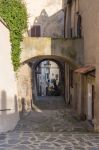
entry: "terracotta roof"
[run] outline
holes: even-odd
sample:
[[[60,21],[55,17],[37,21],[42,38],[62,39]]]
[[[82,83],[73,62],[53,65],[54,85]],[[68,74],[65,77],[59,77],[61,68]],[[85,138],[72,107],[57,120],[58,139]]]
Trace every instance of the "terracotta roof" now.
[[[76,73],[86,74],[87,73],[95,70],[95,66],[91,65],[87,65],[89,66],[86,66],[76,69],[75,72]]]

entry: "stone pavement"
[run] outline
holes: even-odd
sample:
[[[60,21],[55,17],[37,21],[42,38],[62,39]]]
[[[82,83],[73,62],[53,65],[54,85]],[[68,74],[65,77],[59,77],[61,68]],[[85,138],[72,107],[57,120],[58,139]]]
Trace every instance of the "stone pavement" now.
[[[18,132],[14,131],[16,132],[10,132],[5,134],[1,134],[0,137],[0,150],[99,150],[99,135],[97,134],[87,134],[75,133],[66,133],[46,132],[33,133],[29,132]]]
[[[61,106],[62,107],[55,109],[50,110],[42,109],[40,112],[32,111],[26,116],[21,119],[16,127],[14,131],[3,134],[0,135],[0,150],[99,150],[99,134],[88,132],[93,129],[89,126],[87,122],[80,121],[76,116],[74,112],[70,109],[65,107],[65,105]]]
[[[25,132],[11,132],[4,134],[0,135],[0,150],[99,150],[99,135],[97,134],[84,134],[78,133],[80,134],[70,133],[59,133],[53,132],[55,133],[49,132],[51,133],[45,132],[35,133],[27,132],[23,131]]]
[[[76,116],[70,109],[66,108],[61,108],[63,109],[51,110],[44,110],[41,112],[34,112],[34,111],[29,113],[26,117],[21,119],[16,127],[16,131],[23,131],[40,132],[87,132],[91,130],[92,129],[89,125],[88,127],[88,123],[83,121],[80,121]]]

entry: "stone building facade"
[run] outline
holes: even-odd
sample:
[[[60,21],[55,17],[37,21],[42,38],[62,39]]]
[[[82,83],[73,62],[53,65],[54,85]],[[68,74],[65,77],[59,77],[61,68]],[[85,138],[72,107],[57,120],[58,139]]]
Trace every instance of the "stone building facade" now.
[[[99,96],[98,92],[99,78],[99,66],[98,68],[99,61],[98,56],[99,58],[99,51],[98,53],[99,45],[99,41],[98,43],[99,36],[98,31],[99,33],[99,18],[98,14],[99,6],[99,2],[98,0],[92,1],[94,0],[63,0],[63,6],[65,14],[65,38],[74,39],[82,39],[83,41],[83,53],[84,57],[83,58],[83,62],[79,65],[81,65],[81,68],[75,71],[74,76],[74,82],[77,81],[74,85],[74,96],[73,107],[77,110],[79,115],[84,115],[87,120],[91,120],[91,121],[94,125],[95,130],[99,130],[99,109],[98,111],[99,104],[99,100],[98,102]],[[78,86],[79,90],[76,90]],[[85,80],[85,86],[84,84],[83,86],[84,82]],[[81,90],[80,91],[80,92],[77,91]]]
[[[26,96],[25,99],[26,103],[31,101],[31,95],[35,95],[33,96],[36,97],[37,93],[35,86],[34,87],[35,81],[34,82],[35,74],[35,68],[33,68],[34,64],[37,63],[37,60],[45,58],[51,59],[58,62],[59,63],[63,63],[64,65],[63,70],[63,74],[67,80],[63,83],[65,84],[65,88],[63,92],[64,94],[65,92],[65,99],[67,103],[71,103],[72,102],[73,94],[73,89],[71,79],[72,81],[72,75],[69,75],[73,72],[71,68],[76,68],[76,64],[82,64],[83,62],[83,39],[77,39],[79,40],[71,39],[73,40],[64,38],[65,36],[65,30],[64,26],[65,24],[64,20],[65,18],[65,14],[62,5],[63,0],[54,0],[56,1],[49,0],[45,0],[41,1],[37,0],[32,1],[28,0],[25,0],[26,5],[29,17],[28,20],[28,33],[24,39],[22,44],[21,63],[28,62],[28,63],[22,66],[19,70],[18,75],[18,79],[19,79],[18,83],[20,83],[21,93],[19,90],[19,95],[20,99],[23,98],[22,92],[23,93],[28,93],[28,101]],[[31,86],[31,80],[33,85],[32,92],[32,94],[29,92],[31,88],[27,88],[27,84]],[[32,71],[32,79],[31,76],[31,71],[29,74],[28,70],[33,70]],[[28,75],[25,75],[24,74],[26,68],[26,74],[28,73]],[[32,67],[29,66],[32,61]],[[21,88],[23,84],[24,82],[24,88]],[[20,77],[23,76],[22,80],[21,81]],[[34,77],[33,79],[33,75],[34,73]]]
[[[66,78],[65,85],[65,96],[66,102],[72,105],[82,119],[86,119],[90,121],[94,126],[95,130],[99,130],[99,113],[98,109],[99,103],[98,99],[99,97],[98,92],[99,80],[98,76],[99,72],[98,65],[99,67],[98,55],[98,51],[99,43],[98,45],[99,33],[98,35],[99,27],[99,19],[98,15],[99,5],[99,0],[92,1],[94,0],[54,0],[56,1],[50,0],[40,0],[42,1],[36,0],[32,1],[30,0],[23,0],[25,1],[29,17],[28,26],[27,37],[25,37],[22,44],[21,63],[27,63],[20,68],[19,72],[19,76],[24,76],[20,82],[21,87],[25,82],[24,87],[25,87],[23,93],[26,93],[27,82],[30,87],[35,85],[31,85],[31,80],[34,80],[33,78],[31,79],[31,62],[32,64],[32,73],[35,76],[33,67],[40,61],[44,59],[53,59],[59,62],[64,62],[64,73]],[[32,98],[31,93],[26,95],[28,95],[29,103]],[[36,90],[34,86],[32,95],[36,93]],[[27,72],[25,77],[24,73],[26,68]],[[28,94],[31,89],[28,88]],[[22,97],[22,91],[19,95]]]

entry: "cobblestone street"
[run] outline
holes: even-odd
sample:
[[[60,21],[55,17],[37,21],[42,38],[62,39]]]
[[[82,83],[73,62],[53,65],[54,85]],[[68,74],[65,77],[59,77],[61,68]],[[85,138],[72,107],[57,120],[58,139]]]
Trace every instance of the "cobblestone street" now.
[[[24,132],[9,132],[11,133],[3,134],[0,137],[0,150],[99,150],[99,135],[91,134],[85,134],[63,133],[54,133],[42,132],[38,133]]]
[[[39,112],[33,111],[28,114],[21,119],[16,127],[14,131],[3,134],[0,135],[0,150],[99,150],[99,134],[97,134],[89,132],[91,129],[87,122],[81,121],[77,118],[75,114],[69,109],[71,108],[66,108],[65,105],[61,105],[61,107],[56,107],[56,109],[49,110],[43,109]]]

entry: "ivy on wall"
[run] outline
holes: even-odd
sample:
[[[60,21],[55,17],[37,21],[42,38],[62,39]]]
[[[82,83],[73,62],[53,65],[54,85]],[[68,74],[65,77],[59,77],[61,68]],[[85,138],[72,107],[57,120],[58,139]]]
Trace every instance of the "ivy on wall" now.
[[[10,38],[12,50],[11,55],[11,57],[15,72],[19,67],[20,65],[20,55],[21,51],[20,44],[22,40],[22,36],[24,31],[26,30],[27,26],[27,11],[25,5],[22,1],[23,0],[0,0],[0,16],[6,23],[10,31]],[[6,44],[5,42],[4,44]]]

